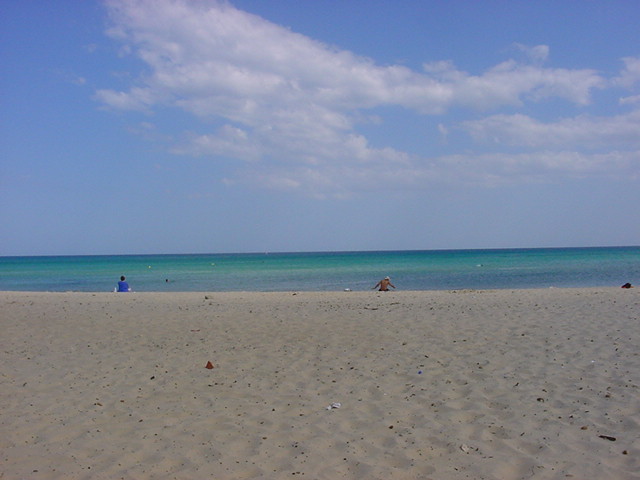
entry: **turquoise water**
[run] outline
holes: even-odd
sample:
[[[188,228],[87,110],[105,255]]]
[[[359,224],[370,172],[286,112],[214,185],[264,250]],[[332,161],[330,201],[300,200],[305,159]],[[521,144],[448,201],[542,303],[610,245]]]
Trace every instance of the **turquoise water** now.
[[[640,247],[604,247],[599,248],[519,249],[484,250],[352,252],[237,254],[14,257],[0,257],[0,290],[29,291],[112,291],[121,275],[125,275],[134,291],[308,291],[368,290],[382,277],[389,275],[399,290],[487,289],[618,286],[627,282],[640,283]]]

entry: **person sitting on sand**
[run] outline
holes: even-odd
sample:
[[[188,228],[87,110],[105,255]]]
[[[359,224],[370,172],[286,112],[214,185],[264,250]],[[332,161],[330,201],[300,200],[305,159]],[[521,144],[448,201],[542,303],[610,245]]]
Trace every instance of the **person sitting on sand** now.
[[[121,276],[119,281],[118,283],[118,287],[117,292],[129,292],[132,290],[131,289],[126,281],[125,276]]]
[[[391,283],[389,275],[383,279],[378,282],[372,289],[375,289],[379,287],[379,291],[389,291],[388,287],[390,286],[395,289],[396,287]]]

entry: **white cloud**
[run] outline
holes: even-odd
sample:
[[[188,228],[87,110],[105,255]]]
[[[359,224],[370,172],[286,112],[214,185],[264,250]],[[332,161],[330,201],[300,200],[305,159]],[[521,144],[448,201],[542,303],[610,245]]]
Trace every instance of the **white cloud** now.
[[[627,57],[622,59],[625,65],[625,67],[621,72],[619,76],[613,79],[613,83],[624,87],[629,88],[633,87],[636,83],[640,82],[640,57]]]
[[[525,53],[530,60],[537,63],[541,63],[547,60],[549,55],[549,47],[546,45],[538,45],[532,47],[518,43],[513,45],[519,50]]]
[[[455,104],[488,108],[519,103],[526,97],[560,96],[579,103],[588,102],[591,89],[601,86],[603,80],[592,70],[547,69],[508,61],[478,76],[459,71],[451,64],[434,71],[432,66],[426,65],[426,73],[415,72],[403,66],[377,66],[369,59],[335,49],[220,2],[155,1],[145,0],[133,1],[115,0],[108,3],[118,28],[111,29],[113,37],[127,43],[151,69],[150,74],[141,79],[146,86],[117,94],[101,92],[102,100],[118,108],[155,102],[177,105],[199,115],[218,115],[253,124],[271,115],[273,108],[305,108],[310,105],[343,111],[389,104],[399,105],[426,113],[438,113]],[[538,46],[531,49],[537,57],[546,57],[547,46]]]
[[[95,53],[98,49],[98,45],[94,43],[92,43],[84,46],[85,51],[86,51],[89,53]]]
[[[509,60],[498,65],[478,76],[473,76],[458,70],[450,63],[445,71],[443,63],[438,64],[435,71],[433,66],[424,66],[427,72],[436,73],[441,82],[441,87],[450,90],[450,105],[469,106],[482,109],[490,109],[508,105],[522,105],[526,99],[537,101],[551,97],[560,97],[582,105],[589,104],[591,90],[604,87],[605,81],[592,70],[545,69],[538,66],[521,64],[513,60]]]
[[[617,151],[602,153],[584,153],[573,151],[546,151],[512,154],[500,153],[447,155],[430,159],[406,158],[404,162],[393,162],[385,164],[383,159],[379,158],[374,168],[363,169],[351,164],[331,164],[322,169],[316,169],[303,166],[295,166],[286,169],[257,167],[247,172],[241,182],[298,192],[303,190],[305,194],[321,197],[328,195],[347,198],[354,190],[354,183],[358,183],[358,190],[374,192],[400,190],[421,190],[436,183],[454,186],[477,186],[492,187],[508,184],[557,181],[566,178],[639,178],[640,150],[623,152]]]
[[[95,96],[110,108],[153,112],[166,107],[180,109],[204,120],[205,126],[211,118],[226,125],[205,134],[184,134],[184,142],[173,149],[175,153],[230,157],[247,162],[238,179],[276,188],[295,189],[318,195],[327,193],[342,196],[356,189],[390,188],[423,188],[426,183],[464,178],[479,182],[494,182],[498,177],[514,175],[523,178],[523,166],[537,166],[543,171],[573,171],[580,165],[589,173],[598,162],[592,157],[571,163],[573,169],[553,168],[547,154],[512,157],[497,155],[479,158],[469,155],[432,158],[405,153],[401,147],[373,147],[370,140],[357,131],[358,122],[371,113],[364,110],[387,106],[400,107],[425,115],[442,115],[454,108],[481,111],[520,106],[558,97],[578,105],[589,105],[593,89],[604,88],[607,83],[595,70],[551,68],[542,65],[549,56],[549,46],[517,46],[529,59],[528,64],[509,59],[477,75],[462,71],[449,61],[428,63],[420,73],[401,65],[379,66],[371,59],[329,46],[218,1],[156,0],[111,0],[107,2],[113,24],[107,33],[123,45],[122,51],[136,55],[146,67],[129,90],[100,89]],[[477,139],[493,139],[498,143],[533,147],[556,146],[583,141],[595,146],[610,140],[635,146],[628,132],[639,124],[637,115],[600,120],[584,116],[545,125],[525,115],[496,115],[462,124]],[[617,82],[629,84],[635,76],[635,59],[625,59],[626,69]],[[450,130],[441,123],[438,129],[446,140]],[[457,166],[470,163],[463,171]]]
[[[259,159],[261,155],[259,145],[252,141],[249,135],[245,130],[229,125],[225,125],[214,134],[196,135],[190,135],[185,144],[174,148],[173,152],[178,154],[199,156],[206,155],[215,155],[249,161],[254,161]]]
[[[138,88],[134,88],[128,93],[122,92],[118,92],[111,90],[98,90],[96,93],[96,98],[107,106],[111,108],[122,110],[127,110],[144,111],[148,112],[154,103],[151,90]]]
[[[633,95],[635,96],[624,97],[620,98],[619,103],[622,105],[631,104],[635,104],[640,103],[640,95]]]
[[[463,122],[461,126],[477,140],[488,141],[503,145],[545,148],[563,148],[572,147],[578,149],[590,149],[608,147],[615,145],[619,148],[640,148],[640,109],[630,113],[609,117],[596,117],[585,115],[544,123],[522,114],[506,115],[494,115],[480,120]]]
[[[442,161],[450,161],[455,160],[459,166],[458,173],[465,176],[470,183],[482,183],[483,172],[492,172],[493,178],[500,182],[539,181],[545,181],[551,178],[561,178],[566,177],[581,178],[589,176],[599,178],[606,176],[618,177],[623,176],[638,176],[637,166],[640,161],[640,151],[596,153],[583,153],[575,151],[544,151],[516,154],[494,153],[479,155],[460,155],[446,158]]]

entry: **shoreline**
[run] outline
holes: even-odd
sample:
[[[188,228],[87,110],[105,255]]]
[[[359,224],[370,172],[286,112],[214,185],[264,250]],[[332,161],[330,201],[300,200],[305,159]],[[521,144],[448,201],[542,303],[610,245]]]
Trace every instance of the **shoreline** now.
[[[591,287],[493,290],[283,292],[133,292],[117,296],[110,292],[0,292],[2,388],[1,424],[3,460],[0,473],[8,478],[130,478],[227,479],[274,478],[350,479],[581,478],[639,479],[640,459],[640,296],[637,289]],[[326,409],[337,401],[341,408]]]

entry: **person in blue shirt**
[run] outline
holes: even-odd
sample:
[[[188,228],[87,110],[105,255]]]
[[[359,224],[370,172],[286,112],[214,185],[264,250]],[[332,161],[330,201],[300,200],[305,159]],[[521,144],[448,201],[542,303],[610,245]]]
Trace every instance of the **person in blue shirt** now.
[[[126,281],[125,276],[121,276],[120,279],[118,283],[118,287],[117,292],[127,292],[131,291],[130,287]]]

